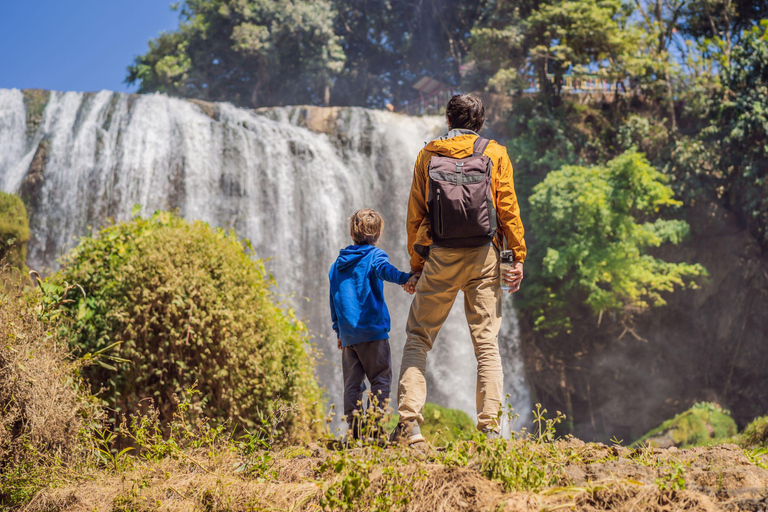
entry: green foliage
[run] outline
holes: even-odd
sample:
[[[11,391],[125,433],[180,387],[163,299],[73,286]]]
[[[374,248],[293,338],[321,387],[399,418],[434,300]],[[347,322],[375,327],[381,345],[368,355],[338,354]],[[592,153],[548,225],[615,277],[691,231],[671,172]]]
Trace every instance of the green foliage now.
[[[455,2],[443,0],[415,4],[407,0],[314,0],[266,2],[255,0],[190,0],[180,3],[180,28],[151,39],[147,54],[137,57],[128,70],[127,82],[139,84],[142,92],[159,91],[182,96],[228,101],[251,106],[300,103],[381,106],[415,97],[412,85],[424,75],[454,85],[459,81],[461,60],[468,50],[466,36],[474,24],[480,1]]]
[[[744,455],[749,459],[750,463],[763,469],[768,470],[768,447],[761,447],[763,448],[744,449]]]
[[[638,153],[628,152],[602,166],[584,167],[566,166],[547,175],[543,182],[536,186],[530,199],[532,223],[535,227],[539,243],[546,248],[541,260],[536,261],[537,279],[529,287],[523,307],[533,309],[537,329],[553,334],[572,330],[571,315],[573,304],[585,304],[594,315],[603,312],[621,313],[624,317],[665,303],[662,293],[673,291],[675,287],[695,286],[694,279],[705,274],[704,268],[697,264],[667,262],[647,254],[647,250],[667,242],[678,244],[688,235],[688,225],[683,221],[657,218],[661,209],[679,206],[664,176],[656,170]]]
[[[432,403],[426,403],[422,412],[424,418],[424,422],[421,426],[421,432],[428,441],[436,445],[443,445],[457,439],[467,439],[476,428],[475,423],[465,412],[455,409],[446,408]],[[384,426],[387,431],[392,431],[397,424],[399,417],[397,414],[392,414]]]
[[[644,45],[642,34],[636,23],[630,23],[634,10],[630,4],[615,0],[604,0],[593,2],[566,0],[524,2],[505,0],[495,0],[488,3],[471,33],[469,57],[473,64],[466,80],[471,87],[482,87],[500,93],[510,93],[528,88],[531,74],[536,77],[545,95],[559,97],[562,90],[562,78],[567,74],[573,77],[596,75],[615,83],[627,77],[641,75],[649,62],[648,57],[641,50]]]
[[[415,489],[417,482],[427,480],[427,473],[422,467],[414,472],[410,465],[413,459],[402,451],[383,450],[378,447],[367,447],[368,453],[354,454],[345,451],[334,457],[330,457],[316,469],[318,474],[332,473],[341,477],[325,488],[323,495],[319,501],[323,510],[369,510],[379,512],[385,512],[391,510],[407,510],[410,502],[417,500]],[[379,471],[383,476],[374,487],[374,473]]]
[[[16,507],[26,505],[42,489],[51,484],[51,476],[56,466],[51,467],[36,454],[28,453],[24,459],[3,469],[0,473],[0,509],[7,510],[3,507]]]
[[[333,85],[332,103],[338,105],[358,105],[381,107],[389,103],[396,105],[403,100],[414,98],[417,94],[412,87],[419,78],[426,76],[450,85],[457,85],[461,76],[460,67],[468,50],[467,35],[475,23],[478,11],[483,2],[479,0],[454,1],[450,0],[433,0],[429,2],[413,2],[408,0],[331,0],[337,13],[336,29],[346,56],[345,66]]]
[[[251,259],[244,248],[251,247],[232,232],[213,228],[202,222],[189,223],[170,213],[160,212],[148,219],[140,218],[107,227],[100,232],[81,238],[79,245],[62,258],[62,268],[46,282],[53,288],[77,282],[57,307],[69,321],[63,330],[76,352],[95,354],[117,343],[111,354],[127,363],[108,364],[103,362],[84,371],[95,392],[106,386],[105,398],[118,417],[141,410],[141,400],[152,399],[163,422],[171,421],[177,398],[185,399],[187,390],[197,387],[203,398],[195,397],[192,411],[220,422],[229,420],[246,429],[259,425],[260,414],[271,414],[280,400],[298,403],[299,408],[283,420],[286,433],[292,435],[308,427],[319,414],[320,393],[313,375],[312,360],[307,351],[306,330],[290,310],[285,311],[276,304],[269,289],[271,282],[262,262]]]
[[[509,153],[514,157],[515,170],[522,170],[522,174],[516,176],[516,184],[524,180],[522,195],[529,196],[534,186],[551,170],[580,161],[579,150],[583,142],[584,135],[573,129],[574,117],[567,107],[551,109],[537,99],[523,98],[516,106],[510,121],[511,138],[507,144]],[[542,144],[543,139],[549,143]]]
[[[185,0],[180,7],[180,25],[177,31],[165,33],[150,41],[148,53],[136,58],[133,65],[128,68],[127,82],[140,84],[139,92],[160,91],[178,95],[257,106],[286,103],[318,103],[324,100],[333,77],[343,67],[344,55],[333,29],[334,10],[326,0],[275,1],[271,2],[232,0]]]
[[[768,449],[768,416],[763,416],[755,419],[747,425],[743,431],[738,437],[738,441],[742,446],[756,448],[764,448]]]
[[[722,77],[723,88],[713,99],[716,117],[710,130],[711,140],[722,141],[722,178],[718,184],[723,188],[732,207],[742,215],[763,247],[768,249],[768,20],[763,20],[760,25],[744,34],[741,43],[734,48],[729,61],[723,70]]]
[[[475,439],[479,470],[489,478],[501,482],[506,491],[539,492],[544,488],[554,486],[562,475],[562,467],[557,461],[560,455],[551,443],[556,440],[556,428],[566,417],[559,412],[554,418],[546,418],[547,410],[537,403],[533,412],[536,429],[532,437],[522,433],[519,439],[509,443],[502,439],[490,440],[481,435]]]
[[[531,45],[529,52],[530,61],[538,71],[537,75],[541,78],[549,71],[554,73],[554,90],[559,95],[562,76],[568,70],[575,76],[589,72],[603,76],[614,82],[628,76],[623,69],[632,52],[637,50],[640,39],[640,35],[635,27],[627,24],[627,18],[630,13],[619,0],[603,0],[592,2],[572,0],[543,3],[526,21]]]
[[[712,403],[702,402],[666,421],[637,440],[634,445],[646,444],[652,446],[669,446],[673,445],[682,448],[687,448],[721,443],[733,437],[737,432],[737,427],[729,412]]]
[[[678,462],[666,471],[664,473],[660,478],[655,479],[654,483],[662,493],[667,492],[674,492],[686,490],[686,484],[685,477],[686,469],[684,465]]]
[[[27,244],[30,238],[30,232],[26,209],[22,201],[18,196],[0,191],[0,261],[4,260],[11,266],[26,272],[26,262]]]

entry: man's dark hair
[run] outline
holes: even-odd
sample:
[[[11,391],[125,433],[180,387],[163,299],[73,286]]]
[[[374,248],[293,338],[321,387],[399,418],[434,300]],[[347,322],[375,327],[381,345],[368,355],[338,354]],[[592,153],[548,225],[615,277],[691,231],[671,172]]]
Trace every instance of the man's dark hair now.
[[[485,113],[484,106],[480,98],[467,94],[453,95],[446,106],[446,114],[450,129],[467,129],[478,132],[482,129],[485,119]]]

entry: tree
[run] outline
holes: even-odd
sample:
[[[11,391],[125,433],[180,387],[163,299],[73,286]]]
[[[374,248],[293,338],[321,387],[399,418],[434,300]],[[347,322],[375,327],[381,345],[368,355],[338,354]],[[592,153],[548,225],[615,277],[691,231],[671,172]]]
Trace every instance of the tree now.
[[[251,106],[297,103],[379,106],[412,98],[416,93],[411,86],[421,77],[428,76],[453,86],[459,83],[461,66],[468,49],[469,32],[476,20],[482,0],[455,2],[447,0],[280,0],[269,2],[262,0],[187,0],[180,6],[180,25],[177,31],[162,34],[149,42],[149,52],[136,58],[128,70],[127,83],[139,83],[139,92],[159,91],[182,96],[228,101]]]
[[[450,85],[457,85],[460,78],[460,67],[468,50],[468,35],[477,18],[482,0],[459,2],[445,0],[335,0],[335,7],[338,13],[337,28],[347,58],[345,66],[334,88],[333,104],[381,106],[389,102],[398,103],[414,96],[413,84],[421,77],[427,76]]]
[[[552,335],[571,331],[574,312],[583,304],[590,313],[601,318],[606,313],[614,315],[630,329],[632,315],[666,303],[663,294],[686,286],[695,287],[695,278],[705,274],[704,268],[697,264],[667,262],[647,254],[648,249],[666,243],[679,243],[688,235],[689,225],[681,220],[666,220],[659,217],[660,210],[679,206],[663,175],[653,168],[640,153],[628,152],[601,166],[584,167],[566,166],[552,172],[535,188],[531,199],[531,224],[535,226],[540,247],[545,248],[541,260],[532,261],[534,277],[525,294],[524,309],[532,310],[536,329]]]
[[[474,73],[486,77],[488,85],[503,89],[528,87],[528,78],[533,74],[546,95],[560,96],[563,76],[567,73],[577,76],[581,74],[598,74],[615,83],[627,76],[632,60],[639,51],[640,34],[629,22],[630,11],[618,0],[603,0],[586,2],[573,0],[559,0],[548,2],[525,2],[513,0],[495,0],[480,19],[472,31],[471,56],[474,62]],[[548,75],[553,75],[551,82]]]
[[[149,42],[149,52],[136,58],[133,65],[128,68],[127,83],[139,85],[139,92],[159,92],[253,106],[292,103],[329,103],[333,80],[343,66],[344,56],[339,40],[333,29],[334,12],[328,0],[185,0],[180,7],[180,27],[176,32],[162,34]]]
[[[689,2],[685,7],[685,12],[680,24],[680,28],[682,32],[696,39],[717,42],[722,47],[726,60],[728,60],[734,45],[739,41],[742,33],[749,30],[760,20],[768,17],[768,0],[700,0],[695,2]]]
[[[595,73],[604,76],[613,82],[623,79],[621,67],[628,54],[637,48],[638,36],[627,23],[628,13],[623,9],[620,0],[602,0],[590,2],[566,0],[548,4],[544,4],[528,18],[528,29],[531,46],[529,57],[540,83],[550,83],[545,74],[551,72],[554,76],[553,87],[556,95],[560,94],[563,75],[569,71],[576,76],[580,74]]]
[[[720,179],[717,183],[729,205],[744,219],[764,249],[768,251],[768,19],[743,34],[741,44],[734,47],[731,57],[722,74],[723,89],[713,98],[715,117],[711,128],[703,139],[710,144],[721,142]]]

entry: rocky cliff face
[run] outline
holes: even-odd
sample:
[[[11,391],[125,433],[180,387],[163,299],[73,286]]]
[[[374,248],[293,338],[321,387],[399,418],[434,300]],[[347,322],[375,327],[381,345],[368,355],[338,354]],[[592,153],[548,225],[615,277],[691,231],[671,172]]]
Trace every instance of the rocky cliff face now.
[[[710,276],[698,290],[676,292],[668,297],[668,305],[648,312],[639,317],[631,330],[606,318],[598,325],[595,318],[584,313],[579,329],[571,336],[546,341],[534,334],[527,319],[521,319],[522,342],[528,377],[535,394],[550,410],[559,409],[571,413],[575,435],[583,439],[609,440],[614,436],[627,442],[633,441],[664,420],[702,400],[713,401],[730,410],[741,427],[754,417],[768,413],[768,261],[755,240],[733,214],[714,203],[688,209],[686,215],[692,229],[691,239],[680,246],[661,249],[659,256],[674,261],[700,262],[708,269]]]

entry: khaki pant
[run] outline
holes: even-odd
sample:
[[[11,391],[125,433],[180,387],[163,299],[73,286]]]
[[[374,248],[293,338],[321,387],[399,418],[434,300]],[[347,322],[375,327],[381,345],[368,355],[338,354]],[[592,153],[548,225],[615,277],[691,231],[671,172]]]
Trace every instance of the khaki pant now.
[[[477,428],[481,430],[485,428],[497,429],[499,412],[502,404],[503,374],[498,344],[498,334],[501,323],[501,300],[502,294],[499,283],[499,257],[497,249],[491,245],[471,248],[449,248],[433,246],[417,285],[415,297],[412,303],[406,328],[406,340],[403,355],[398,391],[399,413],[402,422],[415,419],[421,424],[423,420],[421,413],[425,403],[427,393],[425,375],[427,355],[451,309],[459,290],[465,293],[465,312],[478,364],[476,403],[478,418]]]

